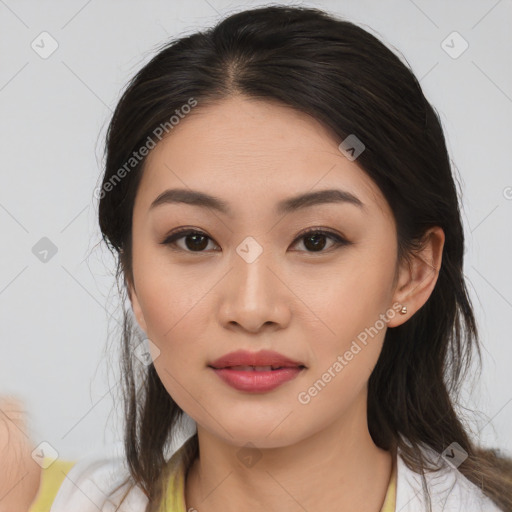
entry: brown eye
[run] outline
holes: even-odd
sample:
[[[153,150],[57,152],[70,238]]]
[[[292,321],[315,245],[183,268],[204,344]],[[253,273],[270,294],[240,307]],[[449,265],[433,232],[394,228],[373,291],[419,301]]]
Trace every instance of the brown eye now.
[[[324,234],[318,233],[313,234],[306,237],[303,237],[304,243],[304,247],[315,252],[320,251],[326,246],[326,240],[328,237]]]
[[[326,244],[325,239],[330,239],[332,243],[330,248],[334,248],[351,243],[335,233],[326,230],[314,229],[301,234],[296,239],[294,243],[303,240],[303,243],[307,250],[306,252],[328,252],[329,249],[324,251]]]
[[[208,244],[207,237],[203,235],[199,234],[191,234],[184,237],[186,242],[185,243],[188,249],[193,250],[202,250],[206,248]]]
[[[204,233],[196,230],[184,229],[172,234],[163,241],[162,244],[176,246],[178,240],[185,239],[185,248],[178,246],[178,250],[183,250],[186,252],[205,252],[204,250],[208,245],[208,241],[212,239]]]

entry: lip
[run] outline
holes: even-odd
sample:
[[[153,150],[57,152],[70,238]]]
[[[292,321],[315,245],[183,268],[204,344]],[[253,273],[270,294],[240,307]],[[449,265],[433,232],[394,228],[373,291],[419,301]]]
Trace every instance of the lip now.
[[[241,370],[236,370],[229,368],[212,369],[225,383],[240,391],[256,393],[267,392],[272,390],[284,383],[293,379],[305,370],[305,367],[284,367],[277,370],[263,371]]]
[[[274,351],[263,350],[255,353],[243,350],[239,350],[227,354],[212,362],[208,365],[225,383],[240,391],[251,392],[266,392],[274,389],[284,383],[293,379],[299,375],[306,367],[302,362],[293,360],[285,356]],[[244,370],[232,368],[240,366],[265,366],[280,367],[279,369],[267,370]]]
[[[243,350],[239,350],[234,352],[228,353],[212,362],[207,365],[215,369],[221,369],[236,366],[278,366],[292,368],[305,367],[304,363],[293,360],[275,351],[263,350],[256,352],[251,352]]]

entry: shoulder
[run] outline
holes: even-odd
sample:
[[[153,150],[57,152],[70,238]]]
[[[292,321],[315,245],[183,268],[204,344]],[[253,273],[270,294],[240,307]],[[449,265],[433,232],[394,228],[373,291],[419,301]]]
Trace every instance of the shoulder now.
[[[127,482],[130,475],[122,445],[115,445],[106,456],[93,455],[79,460],[66,475],[54,501],[50,512],[67,512],[71,511],[90,512],[145,512],[148,503],[148,499],[140,487],[133,485],[131,479]],[[176,510],[184,510],[184,472],[186,455],[193,440],[193,436],[185,441],[178,439],[174,440],[170,448],[168,464],[168,472],[169,484],[167,498]]]
[[[73,509],[82,512],[115,512],[144,512],[148,500],[140,488],[133,486],[130,490],[130,484],[121,485],[129,475],[125,460],[121,457],[105,457],[92,456],[78,460],[67,474],[56,496],[50,512],[68,512]],[[127,496],[120,507],[121,499],[129,491]]]
[[[432,512],[504,512],[474,484],[470,481],[459,471],[444,460],[441,455],[430,449],[425,449],[425,453],[430,456],[431,460],[439,461],[440,467],[439,471],[425,472],[425,477],[432,505]],[[396,510],[403,512],[417,512],[426,510],[427,500],[421,475],[410,469],[399,454],[397,458]]]

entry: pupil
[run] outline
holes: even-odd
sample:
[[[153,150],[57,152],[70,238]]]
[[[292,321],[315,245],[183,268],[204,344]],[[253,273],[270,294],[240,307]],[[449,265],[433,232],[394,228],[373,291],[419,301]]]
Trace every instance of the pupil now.
[[[200,249],[198,250],[204,249],[207,245],[206,237],[202,235],[188,235],[190,236],[186,237],[186,242],[187,248],[191,250],[195,250]],[[202,238],[203,239],[203,243],[198,245],[199,244],[189,244],[189,240],[192,239],[198,239]]]
[[[307,237],[304,242],[305,247],[309,249],[307,241],[310,240],[315,240],[312,246],[314,250],[320,249],[321,250],[324,246],[325,248],[325,235],[319,234],[315,234]],[[319,237],[320,239],[324,238],[323,243],[318,241]]]

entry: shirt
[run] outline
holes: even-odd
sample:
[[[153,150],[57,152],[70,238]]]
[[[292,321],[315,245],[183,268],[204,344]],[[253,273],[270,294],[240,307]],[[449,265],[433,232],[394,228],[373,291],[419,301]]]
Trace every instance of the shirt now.
[[[113,512],[126,491],[126,487],[122,488],[114,495],[110,492],[129,475],[124,458],[85,458],[73,464],[67,475],[62,467],[56,466],[57,461],[42,473],[41,492],[29,512],[95,512]],[[502,512],[480,489],[442,459],[440,471],[426,473],[427,486],[430,492],[433,512]],[[383,506],[380,512],[422,512],[426,510],[426,501],[421,476],[410,469],[398,453],[395,459]],[[187,512],[185,501],[185,481],[186,469],[184,457],[186,443],[191,442],[191,437],[176,450],[168,461],[169,477],[165,498],[159,512]],[[147,498],[139,487],[135,487],[130,492],[118,512],[144,512],[147,502]],[[53,474],[60,472],[62,485],[57,483],[53,486],[49,483]],[[41,503],[52,503],[51,509],[41,507]],[[427,447],[424,451],[437,454]]]

